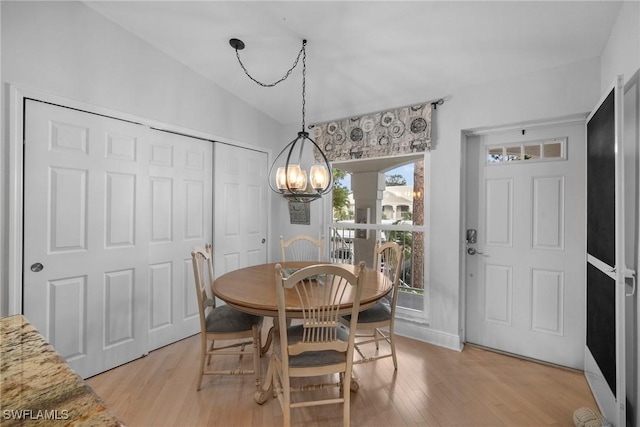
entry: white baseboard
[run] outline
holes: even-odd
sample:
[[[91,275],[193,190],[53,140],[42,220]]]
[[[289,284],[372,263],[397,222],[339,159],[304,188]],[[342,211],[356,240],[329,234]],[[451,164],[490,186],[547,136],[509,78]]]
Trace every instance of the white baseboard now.
[[[463,344],[460,339],[459,335],[451,334],[444,332],[433,330],[429,328],[428,324],[422,323],[396,318],[395,323],[395,334],[425,342],[443,347],[457,351],[461,351],[463,347]]]

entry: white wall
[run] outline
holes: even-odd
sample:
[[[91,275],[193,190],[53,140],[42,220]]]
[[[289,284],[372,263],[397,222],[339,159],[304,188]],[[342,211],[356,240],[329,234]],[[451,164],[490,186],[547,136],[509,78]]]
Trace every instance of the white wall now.
[[[221,88],[168,57],[148,44],[107,20],[80,2],[11,2],[1,1],[1,75],[3,84],[2,113],[3,123],[7,123],[9,112],[7,84],[14,84],[149,119],[252,145],[264,145],[266,141],[278,141],[282,131],[280,125]],[[8,220],[8,130],[6,126],[0,134],[4,141],[0,149],[0,198],[2,205],[0,212],[2,255],[0,259],[0,316],[8,314],[7,252]]]
[[[601,73],[600,88],[602,92],[615,81],[616,76],[623,73],[627,82],[640,67],[640,2],[634,1],[625,1],[623,5],[618,17],[610,34],[609,39],[601,55]]]

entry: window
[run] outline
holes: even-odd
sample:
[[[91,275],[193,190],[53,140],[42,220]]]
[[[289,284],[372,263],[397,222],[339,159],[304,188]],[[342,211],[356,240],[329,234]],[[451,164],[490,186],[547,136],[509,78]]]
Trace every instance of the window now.
[[[508,144],[497,146],[490,146],[486,148],[486,165],[501,165],[519,163],[523,164],[533,162],[548,161],[567,160],[566,147],[567,137],[563,138],[558,138],[547,140]]]
[[[404,247],[404,258],[401,276],[401,291],[398,302],[398,317],[427,319],[428,269],[425,265],[428,255],[427,235],[425,223],[425,201],[429,197],[425,192],[425,180],[427,173],[424,155],[420,155],[403,165],[379,170],[387,177],[377,214],[375,208],[371,209],[370,223],[363,225],[357,224],[353,210],[358,195],[352,193],[351,180],[357,172],[346,173],[334,170],[338,192],[336,196],[334,187],[333,222],[329,227],[328,251],[332,262],[349,263],[369,259],[376,240],[396,242]],[[366,233],[364,238],[358,238],[358,231]],[[343,204],[343,198],[349,201]],[[344,163],[345,169],[350,166]]]

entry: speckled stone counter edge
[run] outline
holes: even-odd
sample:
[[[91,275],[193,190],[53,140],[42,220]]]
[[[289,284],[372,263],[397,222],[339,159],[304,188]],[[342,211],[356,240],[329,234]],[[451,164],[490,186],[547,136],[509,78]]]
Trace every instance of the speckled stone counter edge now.
[[[71,370],[66,362],[22,314],[0,318],[0,426],[124,426],[85,382]]]

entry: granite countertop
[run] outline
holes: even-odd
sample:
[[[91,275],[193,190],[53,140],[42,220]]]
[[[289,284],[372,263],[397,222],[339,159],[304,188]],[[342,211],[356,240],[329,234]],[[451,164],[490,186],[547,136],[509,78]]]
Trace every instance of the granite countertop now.
[[[22,314],[0,318],[0,426],[124,426],[122,422],[117,419],[81,377],[72,371],[66,362]]]

